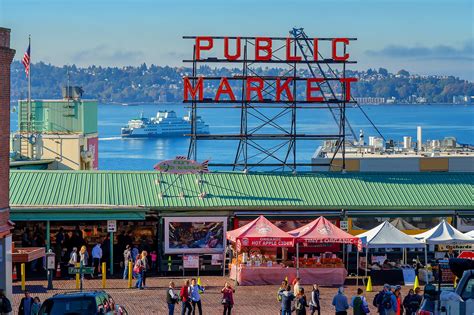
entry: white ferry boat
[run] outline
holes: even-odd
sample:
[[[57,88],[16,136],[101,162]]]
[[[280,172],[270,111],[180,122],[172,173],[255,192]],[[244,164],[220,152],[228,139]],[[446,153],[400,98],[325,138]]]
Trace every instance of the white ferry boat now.
[[[164,137],[183,136],[191,133],[191,118],[190,114],[182,118],[177,116],[174,111],[159,111],[155,117],[147,118],[143,116],[143,112],[139,118],[130,120],[127,125],[121,128],[121,136],[124,138],[143,138]],[[197,130],[196,133],[201,134],[209,134],[209,127],[198,115],[196,125]]]

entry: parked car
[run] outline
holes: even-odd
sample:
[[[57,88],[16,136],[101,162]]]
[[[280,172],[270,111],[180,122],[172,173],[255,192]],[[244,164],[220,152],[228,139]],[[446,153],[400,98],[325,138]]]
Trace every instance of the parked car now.
[[[125,308],[116,304],[111,296],[106,291],[89,291],[85,292],[74,292],[57,294],[52,297],[45,300],[39,312],[40,315],[121,315],[126,315],[128,314]]]

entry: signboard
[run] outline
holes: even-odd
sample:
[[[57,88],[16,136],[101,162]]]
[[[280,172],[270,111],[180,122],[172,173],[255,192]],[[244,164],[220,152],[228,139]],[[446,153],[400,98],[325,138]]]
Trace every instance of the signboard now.
[[[88,138],[87,141],[87,150],[91,152],[93,157],[92,166],[93,169],[96,170],[98,169],[98,162],[99,158],[98,151],[99,153],[98,146],[98,137],[94,137],[92,138]]]
[[[209,172],[208,167],[208,160],[201,163],[197,162],[193,160],[190,160],[183,156],[178,156],[172,160],[166,160],[159,163],[154,166],[154,169],[162,173],[177,174],[190,174],[207,173]]]
[[[250,239],[243,238],[242,241],[242,246],[259,247],[293,247],[294,245],[294,240],[292,239],[269,238],[264,238]]]
[[[47,254],[46,255],[47,268],[48,270],[52,270],[56,269],[55,262],[55,254],[53,253],[49,253]]]
[[[474,250],[474,244],[456,244],[452,245],[438,245],[438,251],[449,251],[449,249],[451,249],[459,251],[466,250],[466,251],[470,251]]]
[[[474,260],[474,252],[472,251],[464,251],[460,253],[458,257],[459,258],[469,259]]]
[[[94,267],[69,267],[68,271],[70,275],[71,274],[93,274],[94,272]]]
[[[415,282],[415,270],[410,268],[411,269],[402,269],[403,274],[404,284],[407,286],[413,286]]]
[[[223,254],[212,254],[211,261],[211,265],[221,265],[223,260]]]
[[[165,254],[202,254],[223,253],[225,248],[226,241],[225,237],[227,229],[227,217],[168,217],[164,219],[165,229]]]
[[[188,269],[198,269],[199,267],[199,255],[183,255],[183,268]]]
[[[117,221],[115,220],[108,220],[107,223],[107,232],[116,232],[117,230]]]
[[[348,231],[348,221],[340,221],[340,229],[346,231]]]

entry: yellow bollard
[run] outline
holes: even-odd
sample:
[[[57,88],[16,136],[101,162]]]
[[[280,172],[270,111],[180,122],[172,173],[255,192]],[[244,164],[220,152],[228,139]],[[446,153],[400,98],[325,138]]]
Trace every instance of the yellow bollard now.
[[[106,263],[104,261],[102,264],[102,288],[105,289],[106,287],[106,271],[107,271],[106,267]]]
[[[21,263],[21,287],[22,291],[25,291],[26,289],[26,278],[25,263]]]
[[[80,275],[78,272],[76,275],[76,290],[79,290],[80,288]],[[80,263],[76,263],[76,267],[78,268],[80,267]]]
[[[130,262],[132,261],[128,262],[128,287],[129,289],[132,288],[132,271],[133,265],[132,267],[132,262]]]

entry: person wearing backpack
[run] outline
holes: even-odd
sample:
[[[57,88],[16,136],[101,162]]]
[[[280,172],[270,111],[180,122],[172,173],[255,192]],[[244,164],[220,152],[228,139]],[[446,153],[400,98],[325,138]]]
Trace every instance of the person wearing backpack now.
[[[299,291],[296,296],[295,303],[295,307],[296,315],[306,315],[306,307],[308,307],[308,306],[305,294],[304,293],[304,288],[300,286]]]
[[[281,314],[284,315],[291,315],[292,308],[291,307],[292,302],[295,298],[294,294],[291,291],[291,287],[289,284],[285,289],[281,290],[280,290],[279,294],[281,297],[281,307],[282,311]]]
[[[0,315],[6,315],[12,312],[12,308],[10,300],[6,297],[4,292],[1,288],[0,291]]]
[[[389,291],[390,291],[390,285],[388,284],[384,284],[382,291],[381,291],[375,295],[373,302],[373,307],[374,305],[377,309],[377,312],[382,315],[386,314],[385,313],[385,311],[382,305],[382,301],[385,294]]]
[[[395,291],[396,287],[392,286],[391,289],[386,292],[383,296],[381,304],[382,309],[383,313],[380,314],[384,315],[396,315],[398,310],[397,305],[397,299],[393,291]]]
[[[175,305],[178,303],[179,297],[175,292],[174,290],[175,288],[175,284],[172,280],[169,284],[169,287],[167,291],[166,299],[168,307],[169,313],[167,314],[171,315],[175,315],[174,314]]]
[[[357,290],[357,295],[353,296],[351,302],[350,306],[353,308],[353,314],[356,315],[364,315],[370,312],[368,308],[368,304],[365,297],[363,295],[363,291],[360,287]]]

